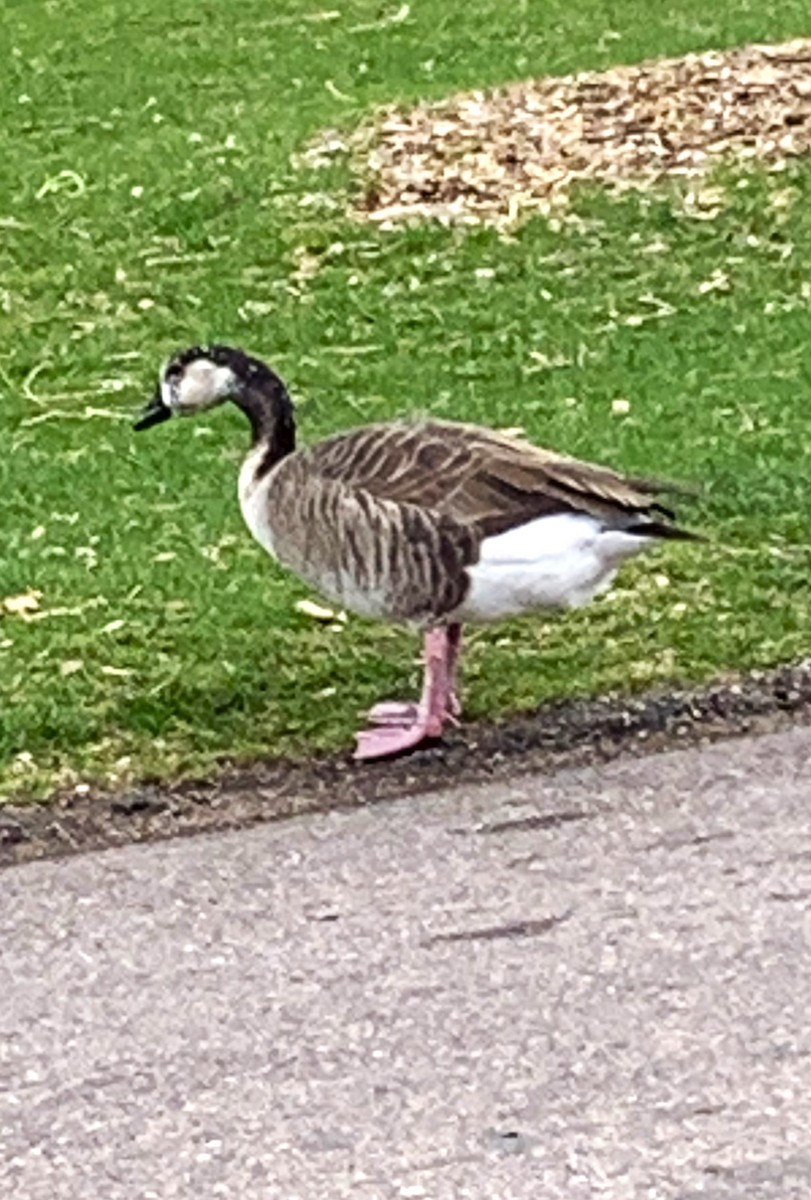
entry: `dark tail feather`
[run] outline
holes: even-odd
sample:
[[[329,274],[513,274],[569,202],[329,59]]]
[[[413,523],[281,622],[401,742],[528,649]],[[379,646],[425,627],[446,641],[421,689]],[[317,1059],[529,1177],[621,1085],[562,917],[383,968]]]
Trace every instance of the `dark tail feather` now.
[[[640,521],[625,527],[622,531],[637,536],[674,540],[698,542],[707,542],[706,538],[699,534],[684,529],[676,525],[667,524],[657,520]]]
[[[676,519],[676,512],[654,498],[648,510],[667,518],[667,522],[654,518],[639,521],[628,527],[626,531],[641,536],[665,539],[706,543],[708,538],[670,523]],[[634,487],[644,494],[654,497],[661,495],[695,499],[700,498],[704,490],[701,485],[683,484],[665,480],[645,478],[635,478],[630,481]]]

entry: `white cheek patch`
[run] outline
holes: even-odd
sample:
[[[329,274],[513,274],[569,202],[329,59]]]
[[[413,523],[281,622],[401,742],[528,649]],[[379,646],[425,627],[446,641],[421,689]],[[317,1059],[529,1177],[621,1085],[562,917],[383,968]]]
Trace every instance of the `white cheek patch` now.
[[[173,410],[181,414],[188,414],[209,408],[225,399],[234,390],[234,379],[232,371],[227,367],[217,365],[207,360],[202,360],[189,365],[175,389],[170,388],[170,405]]]

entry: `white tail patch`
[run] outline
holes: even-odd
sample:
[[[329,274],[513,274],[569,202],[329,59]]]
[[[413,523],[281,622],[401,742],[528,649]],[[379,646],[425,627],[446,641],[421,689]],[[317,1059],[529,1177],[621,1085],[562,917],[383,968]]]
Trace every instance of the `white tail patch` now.
[[[485,621],[518,615],[535,609],[579,607],[609,586],[622,562],[640,552],[650,544],[650,539],[616,530],[606,530],[598,520],[586,514],[559,514],[540,518],[484,540],[479,561],[467,570],[472,585],[457,615],[462,620]]]

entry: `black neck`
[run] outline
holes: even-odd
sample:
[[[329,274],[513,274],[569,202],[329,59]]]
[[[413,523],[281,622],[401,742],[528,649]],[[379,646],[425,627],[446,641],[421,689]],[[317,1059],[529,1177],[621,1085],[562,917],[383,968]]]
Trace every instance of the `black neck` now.
[[[253,377],[246,381],[234,397],[234,401],[246,415],[251,425],[253,447],[264,444],[267,452],[259,469],[264,472],[295,449],[295,425],[293,404],[283,382],[272,372],[266,369],[255,373]]]

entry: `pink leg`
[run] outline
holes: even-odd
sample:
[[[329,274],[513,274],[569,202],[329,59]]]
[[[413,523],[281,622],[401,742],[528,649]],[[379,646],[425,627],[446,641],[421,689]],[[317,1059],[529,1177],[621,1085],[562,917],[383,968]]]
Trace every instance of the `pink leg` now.
[[[449,688],[446,719],[454,724],[458,722],[462,710],[457,691],[457,672],[458,662],[461,652],[461,624],[452,624],[447,627],[446,652],[446,665]],[[405,727],[410,726],[417,720],[419,705],[412,701],[386,701],[375,704],[366,716],[373,725],[381,725]],[[426,645],[426,664],[428,652]]]
[[[448,671],[449,685],[448,712],[452,718],[457,719],[461,716],[462,706],[458,696],[458,663],[461,655],[462,641],[462,627],[459,623],[450,625],[447,629],[448,637]]]
[[[453,662],[448,630],[440,628],[427,632],[424,642],[425,664],[423,690],[419,704],[413,706],[394,704],[376,706],[371,719],[381,721],[376,727],[361,731],[357,735],[356,759],[371,759],[388,756],[414,747],[426,739],[439,737],[450,714],[449,707],[451,700],[451,674]]]

